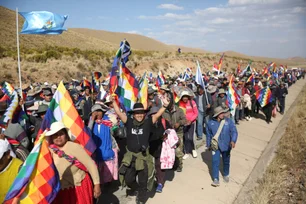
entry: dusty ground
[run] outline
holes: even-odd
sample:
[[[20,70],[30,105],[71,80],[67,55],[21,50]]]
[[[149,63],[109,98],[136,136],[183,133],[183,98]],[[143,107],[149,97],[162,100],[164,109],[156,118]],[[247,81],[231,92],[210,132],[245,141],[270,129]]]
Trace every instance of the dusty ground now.
[[[295,113],[293,115],[290,119],[287,125],[285,134],[280,140],[275,157],[267,169],[262,179],[258,181],[258,185],[254,192],[252,204],[263,204],[267,203],[271,204],[288,203],[299,203],[301,204],[306,202],[306,125],[306,87],[304,87],[303,91],[300,93],[296,107]]]

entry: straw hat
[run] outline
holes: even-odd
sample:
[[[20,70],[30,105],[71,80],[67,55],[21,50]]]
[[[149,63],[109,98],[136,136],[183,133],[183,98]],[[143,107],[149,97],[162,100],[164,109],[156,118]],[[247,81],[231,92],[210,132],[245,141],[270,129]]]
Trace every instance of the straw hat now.
[[[48,137],[53,135],[63,129],[66,129],[67,131],[67,133],[70,139],[73,139],[73,137],[71,133],[70,129],[69,129],[61,122],[55,122],[51,124],[50,129],[50,130],[45,133],[45,137],[46,136]]]
[[[213,85],[209,85],[207,88],[207,92],[210,93],[215,93],[217,91],[217,87]]]
[[[215,118],[216,117],[222,113],[224,113],[228,112],[229,109],[224,109],[220,106],[219,106],[214,109],[214,113],[213,117]]]

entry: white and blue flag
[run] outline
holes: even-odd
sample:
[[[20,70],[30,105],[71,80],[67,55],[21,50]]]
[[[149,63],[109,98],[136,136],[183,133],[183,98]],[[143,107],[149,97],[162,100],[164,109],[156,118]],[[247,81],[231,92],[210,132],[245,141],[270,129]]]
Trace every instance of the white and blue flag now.
[[[68,29],[63,28],[64,24],[68,17],[67,15],[60,15],[56,14],[46,11],[35,11],[31,12],[19,12],[21,16],[25,17],[25,21],[22,29],[21,34],[60,34]]]

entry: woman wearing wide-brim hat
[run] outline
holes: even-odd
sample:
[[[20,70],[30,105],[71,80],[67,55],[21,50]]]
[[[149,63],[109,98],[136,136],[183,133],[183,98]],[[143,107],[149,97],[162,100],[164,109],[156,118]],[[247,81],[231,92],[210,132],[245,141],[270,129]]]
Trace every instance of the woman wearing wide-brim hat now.
[[[179,103],[179,107],[184,111],[186,118],[187,122],[183,129],[184,145],[184,150],[185,154],[183,158],[183,159],[187,159],[191,153],[194,158],[198,157],[197,156],[197,154],[195,145],[194,141],[195,127],[196,120],[198,116],[198,111],[197,106],[194,100],[190,99],[193,95],[192,94],[186,91],[182,91]]]
[[[61,189],[53,202],[58,204],[65,203],[86,203],[93,204],[93,197],[98,198],[101,194],[99,174],[95,163],[87,153],[82,146],[78,144],[70,141],[74,139],[72,135],[70,130],[61,122],[52,123],[49,131],[45,133],[45,135],[49,143],[53,160],[59,174],[60,179]]]
[[[212,186],[216,187],[220,185],[219,178],[219,174],[220,156],[222,156],[223,164],[223,176],[224,182],[229,183],[230,165],[231,148],[235,148],[236,141],[237,143],[238,133],[236,127],[232,119],[225,117],[225,115],[228,111],[228,109],[225,109],[219,106],[214,109],[213,119],[209,121],[206,130],[206,145],[209,150],[212,150],[212,177],[213,181]],[[211,146],[213,137],[218,141],[216,150],[211,148],[214,146]]]

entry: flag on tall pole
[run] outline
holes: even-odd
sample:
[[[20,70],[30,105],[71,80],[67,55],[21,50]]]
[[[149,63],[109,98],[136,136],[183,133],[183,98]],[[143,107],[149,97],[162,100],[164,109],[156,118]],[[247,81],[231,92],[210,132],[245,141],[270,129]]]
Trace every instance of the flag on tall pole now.
[[[60,189],[60,179],[49,150],[47,141],[45,140],[45,136],[43,133],[39,138],[34,147],[26,159],[22,166],[9,190],[6,194],[5,198],[4,203],[12,203],[16,197],[20,199],[18,203],[25,204],[48,203],[52,203]]]
[[[67,15],[61,15],[46,11],[33,11],[31,12],[20,12],[20,14],[25,20],[21,33],[22,34],[44,34],[42,35],[49,34],[61,34],[62,32],[68,30],[64,28],[63,27],[68,17]]]
[[[117,52],[116,53],[116,57],[120,59],[125,63],[127,63],[129,55],[131,55],[132,52],[130,48],[130,44],[124,39],[120,44],[120,46]]]
[[[120,76],[119,71],[119,66],[121,66],[121,63],[125,63],[128,61],[128,57],[130,56],[132,52],[130,46],[130,45],[127,40],[123,40],[125,41],[122,41],[114,59],[111,72],[110,75],[110,84],[109,82],[110,90],[110,94],[115,94],[116,91],[118,86],[118,80]]]
[[[209,104],[208,97],[207,98],[207,93],[205,85],[201,71],[200,65],[198,61],[197,62],[197,70],[195,78],[196,83],[200,85],[204,90],[206,100],[207,104]]]
[[[31,12],[20,12],[20,14],[25,20],[21,33],[22,34],[40,34],[44,35],[53,34],[60,34],[67,29],[63,28],[64,24],[68,17],[67,15],[61,15],[46,11],[33,11]],[[22,90],[21,72],[20,59],[19,35],[18,8],[16,8],[16,25],[17,47],[17,53],[18,71],[19,79],[20,91],[20,95],[23,99]]]

